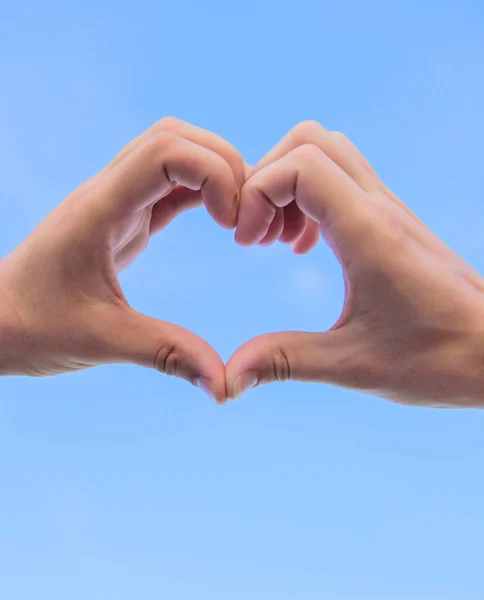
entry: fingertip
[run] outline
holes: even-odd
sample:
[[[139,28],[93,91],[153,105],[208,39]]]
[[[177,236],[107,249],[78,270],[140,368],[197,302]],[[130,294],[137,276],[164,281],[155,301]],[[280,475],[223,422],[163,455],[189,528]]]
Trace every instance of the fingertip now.
[[[267,378],[265,373],[267,356],[270,356],[270,334],[263,334],[247,341],[243,344],[234,352],[225,365],[225,372],[227,396],[231,400],[238,398],[244,393],[256,386],[266,382]]]
[[[237,245],[241,247],[250,247],[254,245],[254,242],[251,241],[243,238],[243,236],[240,232],[240,228],[237,228],[235,233],[234,236],[234,240]]]
[[[212,381],[208,378],[201,376],[195,382],[195,386],[198,388],[207,396],[212,400],[216,401],[215,391],[214,393]]]
[[[299,248],[297,242],[296,243],[292,245],[291,249],[294,254],[298,256],[302,256],[308,254],[312,248]]]
[[[280,242],[286,244],[291,244],[295,243],[304,235],[307,225],[308,220],[306,216],[299,208],[294,201],[284,208],[284,226],[279,239]]]
[[[259,244],[256,244],[262,247],[268,247],[274,245],[277,240],[269,239],[264,238],[264,239],[257,243]]]
[[[320,235],[320,228],[319,224],[311,219],[308,219],[306,229],[302,236],[292,245],[292,250],[294,254],[299,255],[304,255],[308,253],[315,248],[319,241]]]
[[[254,370],[250,370],[243,373],[236,378],[233,384],[229,393],[229,397],[234,400],[240,398],[241,396],[257,386],[259,383],[259,377],[258,373]]]

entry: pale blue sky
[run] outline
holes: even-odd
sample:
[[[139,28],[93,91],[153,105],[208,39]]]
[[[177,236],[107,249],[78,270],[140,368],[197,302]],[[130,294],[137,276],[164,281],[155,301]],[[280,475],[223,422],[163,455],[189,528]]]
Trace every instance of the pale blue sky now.
[[[10,600],[160,599],[181,600],[475,600],[484,598],[482,544],[484,537],[484,413],[409,409],[355,393],[316,385],[280,384],[258,389],[240,401],[218,409],[188,384],[137,367],[115,366],[45,380],[0,379],[0,597]],[[309,118],[345,132],[364,152],[384,179],[445,241],[484,273],[484,72],[484,6],[481,1],[258,1],[94,2],[75,3],[25,0],[0,8],[0,254],[6,254],[71,190],[102,167],[128,141],[163,115],[174,115],[220,133],[237,146],[248,162],[256,162],[292,125]],[[307,257],[293,257],[286,246],[246,250],[233,245],[232,233],[218,229],[201,210],[185,215],[153,241],[143,257],[121,276],[124,289],[135,308],[194,329],[212,343],[225,360],[247,338],[267,330],[328,328],[340,312],[343,288],[337,264],[323,244]]]

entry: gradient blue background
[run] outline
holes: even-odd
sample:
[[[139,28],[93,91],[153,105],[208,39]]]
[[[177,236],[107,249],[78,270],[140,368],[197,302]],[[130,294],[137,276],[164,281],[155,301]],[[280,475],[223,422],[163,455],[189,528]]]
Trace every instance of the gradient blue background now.
[[[117,366],[43,380],[5,378],[0,381],[0,597],[10,600],[158,599],[183,600],[354,600],[469,600],[484,598],[484,414],[405,408],[363,395],[316,385],[280,384],[258,389],[240,401],[219,409],[187,384],[138,367]],[[460,254],[484,273],[484,81],[484,6],[481,1],[259,1],[94,2],[27,2],[2,4],[0,11],[0,254],[6,254],[71,190],[101,168],[124,144],[163,115],[173,115],[218,132],[239,148],[248,162],[256,162],[292,125],[309,118],[344,132],[356,142],[391,188]],[[137,309],[186,326],[208,339],[226,360],[239,344],[257,333],[283,329],[326,329],[338,317],[343,291],[338,265],[323,244],[307,257],[293,257],[286,246],[246,250],[234,246],[232,233],[218,229],[201,209],[183,216],[153,241],[146,253],[121,276],[128,299]]]

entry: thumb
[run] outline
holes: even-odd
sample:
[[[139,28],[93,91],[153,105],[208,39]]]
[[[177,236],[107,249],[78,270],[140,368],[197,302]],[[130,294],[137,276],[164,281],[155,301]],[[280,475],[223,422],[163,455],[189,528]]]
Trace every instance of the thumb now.
[[[177,325],[141,314],[130,307],[124,305],[111,313],[110,323],[105,322],[104,327],[109,330],[105,337],[109,347],[109,354],[112,358],[111,362],[135,364],[155,369],[162,373],[182,378],[198,387],[218,403],[224,403],[227,398],[226,393],[224,364],[215,349],[203,339],[190,331]]]
[[[258,385],[278,381],[289,381],[323,382],[344,385],[347,375],[345,371],[351,351],[351,344],[347,345],[343,331],[334,329],[324,333],[284,332],[265,334],[250,340],[236,350],[226,365],[226,379],[228,398],[236,398]]]

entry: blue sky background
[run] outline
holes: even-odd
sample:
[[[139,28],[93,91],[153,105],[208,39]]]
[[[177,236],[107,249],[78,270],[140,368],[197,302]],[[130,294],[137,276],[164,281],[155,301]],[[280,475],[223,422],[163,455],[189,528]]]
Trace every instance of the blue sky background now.
[[[262,600],[471,600],[484,598],[482,547],[484,536],[484,416],[482,412],[409,409],[363,395],[316,385],[280,384],[258,389],[240,401],[218,409],[188,384],[137,367],[115,366],[44,380],[5,378],[0,381],[0,596],[9,600],[159,599]],[[446,242],[484,273],[484,6],[481,1],[405,1],[247,0],[238,4],[221,0],[117,3],[88,0],[77,3],[26,0],[2,5],[0,13],[0,254],[6,254],[70,191],[101,168],[128,141],[162,116],[174,115],[220,133],[239,148],[248,162],[256,162],[292,125],[309,118],[348,134],[360,147],[384,179]],[[263,331],[328,328],[339,314],[344,290],[337,264],[323,244],[307,257],[293,257],[286,246],[245,250],[233,245],[232,233],[218,229],[201,210],[185,215],[154,240],[147,251],[121,278],[127,297],[137,309],[189,327],[212,343],[225,360],[240,343]]]

